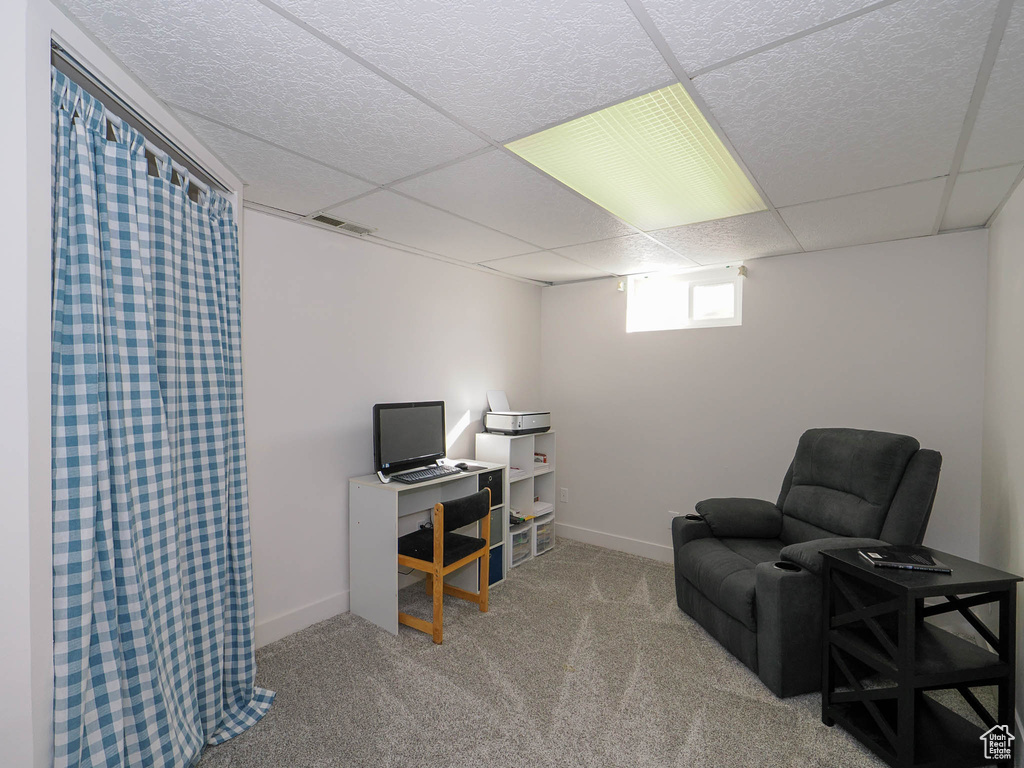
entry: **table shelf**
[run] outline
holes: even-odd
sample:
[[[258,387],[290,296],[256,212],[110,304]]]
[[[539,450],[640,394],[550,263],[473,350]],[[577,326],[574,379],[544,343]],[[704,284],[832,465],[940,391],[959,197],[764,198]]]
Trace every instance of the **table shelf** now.
[[[987,650],[966,639],[926,622],[918,623],[915,635],[914,666],[911,683],[917,688],[959,684],[967,681],[996,679],[1009,673],[1009,665],[1001,661],[997,654]],[[876,671],[894,679],[898,672],[896,661],[889,655],[869,630],[843,628],[830,630],[830,642],[841,647]]]
[[[915,710],[914,735],[914,765],[920,768],[938,768],[948,766],[983,764],[980,737],[984,730],[930,697],[923,697]],[[885,734],[864,705],[860,703],[846,703],[829,706],[829,713],[834,720],[885,761],[893,765],[898,757]],[[893,732],[897,731],[898,708],[895,700],[875,701],[882,718]]]

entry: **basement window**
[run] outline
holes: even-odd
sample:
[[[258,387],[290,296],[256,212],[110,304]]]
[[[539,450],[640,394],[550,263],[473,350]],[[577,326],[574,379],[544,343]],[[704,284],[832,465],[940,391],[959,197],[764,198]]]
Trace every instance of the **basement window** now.
[[[684,273],[635,275],[627,277],[627,333],[741,325],[742,313],[742,282],[747,270],[740,264],[723,267],[689,271]]]

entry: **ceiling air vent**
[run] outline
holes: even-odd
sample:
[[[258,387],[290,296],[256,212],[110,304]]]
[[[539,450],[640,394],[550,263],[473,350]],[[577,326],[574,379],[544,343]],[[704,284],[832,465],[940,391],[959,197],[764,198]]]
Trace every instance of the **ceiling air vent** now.
[[[332,227],[362,236],[373,233],[375,229],[344,221],[328,216],[322,214],[313,217],[312,220]]]

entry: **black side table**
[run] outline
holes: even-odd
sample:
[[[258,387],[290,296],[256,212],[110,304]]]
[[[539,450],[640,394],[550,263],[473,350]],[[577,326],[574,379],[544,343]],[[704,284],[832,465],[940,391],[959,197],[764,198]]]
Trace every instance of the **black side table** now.
[[[854,549],[823,551],[823,629],[822,722],[829,726],[838,723],[890,765],[899,768],[915,766],[956,767],[988,765],[982,735],[1002,724],[1013,730],[1014,718],[1016,586],[1021,577],[935,550],[927,550],[953,570],[951,574],[873,567]],[[988,651],[923,619],[957,610],[993,649]],[[986,725],[980,728],[923,692],[955,689]],[[970,609],[990,603],[998,603],[998,634],[991,632]],[[997,713],[993,716],[970,689],[982,685],[998,687]],[[882,687],[864,688],[860,679],[865,668],[892,681]],[[925,606],[925,598],[943,597],[945,601]],[[838,685],[852,689],[837,692]]]

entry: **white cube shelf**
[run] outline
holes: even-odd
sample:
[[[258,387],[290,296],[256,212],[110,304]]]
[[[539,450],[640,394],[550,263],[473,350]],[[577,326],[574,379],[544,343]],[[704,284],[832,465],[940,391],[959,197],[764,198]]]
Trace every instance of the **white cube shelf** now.
[[[514,567],[535,555],[548,551],[554,546],[555,538],[554,530],[557,491],[555,479],[555,433],[549,432],[525,435],[506,435],[485,432],[476,434],[476,460],[505,464],[508,469],[506,473],[506,503],[510,510],[518,510],[521,516],[533,518],[519,526],[510,528],[506,544],[506,560],[509,567]],[[516,552],[511,532],[528,529],[529,557]],[[522,534],[519,538],[520,545],[527,540]]]

